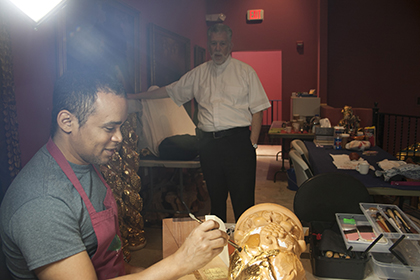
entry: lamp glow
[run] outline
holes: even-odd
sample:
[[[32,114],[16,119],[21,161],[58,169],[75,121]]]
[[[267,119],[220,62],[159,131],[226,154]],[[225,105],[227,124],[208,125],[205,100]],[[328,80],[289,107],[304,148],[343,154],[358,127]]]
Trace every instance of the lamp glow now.
[[[28,16],[37,24],[41,23],[49,13],[63,5],[66,0],[42,0],[38,1],[32,0],[10,0],[11,2]]]

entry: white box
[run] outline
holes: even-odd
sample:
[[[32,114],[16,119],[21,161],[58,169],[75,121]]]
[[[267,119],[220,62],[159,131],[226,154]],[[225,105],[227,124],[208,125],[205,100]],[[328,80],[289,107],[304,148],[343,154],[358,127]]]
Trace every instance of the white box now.
[[[294,113],[295,114],[299,114],[301,116],[299,117],[315,116],[316,114],[320,115],[320,98],[318,97],[291,97],[291,106],[290,113],[291,111],[290,120],[294,119],[293,118]]]

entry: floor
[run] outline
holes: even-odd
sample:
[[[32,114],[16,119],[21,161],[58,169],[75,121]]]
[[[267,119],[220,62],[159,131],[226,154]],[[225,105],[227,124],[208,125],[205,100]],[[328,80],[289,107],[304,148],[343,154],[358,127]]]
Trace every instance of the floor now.
[[[293,200],[295,192],[287,188],[287,176],[285,172],[278,173],[276,177],[276,182],[274,182],[273,174],[281,168],[281,156],[278,157],[279,161],[276,161],[276,154],[281,150],[281,146],[277,145],[259,145],[257,152],[257,164],[256,193],[256,204],[269,202],[279,204],[292,210],[293,208]],[[146,246],[140,250],[132,252],[132,257],[131,264],[138,266],[147,267],[162,259],[162,232],[161,224],[149,224],[145,226],[145,234],[147,241]],[[232,207],[229,200],[228,202],[227,223],[234,223],[234,217]],[[288,167],[288,162],[286,159],[285,164],[286,170]]]

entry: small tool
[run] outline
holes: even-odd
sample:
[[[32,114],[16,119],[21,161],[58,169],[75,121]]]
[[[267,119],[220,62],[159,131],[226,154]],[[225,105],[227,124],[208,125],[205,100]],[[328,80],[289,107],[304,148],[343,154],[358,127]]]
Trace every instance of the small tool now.
[[[240,252],[242,251],[242,248],[235,243],[229,239],[227,240],[229,244],[233,246],[234,248]],[[194,220],[201,224],[204,222],[202,221],[196,217],[195,216],[194,214],[190,213],[189,212],[189,216]]]
[[[394,212],[397,217],[402,221],[404,225],[408,230],[409,231],[412,233],[413,233],[417,234],[418,232],[413,228],[408,225],[408,224],[398,211],[394,209]]]

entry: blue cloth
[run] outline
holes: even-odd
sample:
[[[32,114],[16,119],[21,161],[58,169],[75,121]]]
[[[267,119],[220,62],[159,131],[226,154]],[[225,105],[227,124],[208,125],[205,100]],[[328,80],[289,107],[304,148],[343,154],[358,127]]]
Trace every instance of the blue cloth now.
[[[377,163],[385,159],[392,160],[396,160],[398,159],[377,146],[371,147],[369,151],[378,151],[377,155],[371,156],[363,155],[361,151],[352,151],[346,149],[336,150],[331,146],[318,147],[311,141],[304,141],[309,153],[310,163],[313,169],[314,175],[330,172],[339,172],[346,173],[353,176],[363,183],[367,188],[382,187],[393,188],[405,190],[419,190],[420,187],[416,186],[411,186],[391,185],[390,182],[385,181],[383,177],[376,177],[374,171],[370,169],[368,175],[363,175],[355,170],[349,170],[337,169],[332,160],[330,154],[349,154],[353,152],[357,153],[377,170],[381,170]]]

